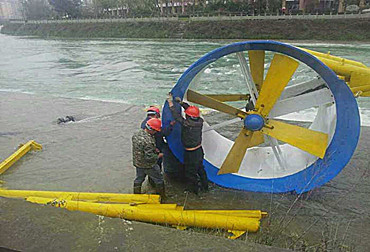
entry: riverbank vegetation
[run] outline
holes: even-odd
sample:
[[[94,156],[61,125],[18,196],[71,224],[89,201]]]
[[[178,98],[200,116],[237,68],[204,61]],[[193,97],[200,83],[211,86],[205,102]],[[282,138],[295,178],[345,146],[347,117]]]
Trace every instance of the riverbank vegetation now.
[[[366,0],[338,0],[321,4],[320,1],[303,1],[269,0],[257,0],[253,1],[247,0],[147,0],[95,0],[91,1],[73,0],[21,0],[22,8],[23,18],[27,20],[61,19],[80,18],[105,18],[152,17],[202,15],[226,15],[238,13],[240,15],[258,15],[299,14],[307,13],[316,14],[334,14],[348,12],[358,12],[370,7]]]
[[[198,21],[194,22],[184,21],[138,22],[134,21],[130,22],[124,22],[108,20],[108,22],[75,22],[71,23],[65,22],[41,23],[8,23],[2,28],[1,32],[5,34],[23,36],[28,35],[46,37],[94,38],[157,38],[184,39],[270,39],[293,40],[319,40],[328,41],[332,40],[343,41],[370,41],[370,18],[365,19],[336,19],[332,21],[317,19],[306,20],[298,19],[289,19],[279,20],[275,19],[253,20],[238,20],[232,21],[228,20],[218,21]]]

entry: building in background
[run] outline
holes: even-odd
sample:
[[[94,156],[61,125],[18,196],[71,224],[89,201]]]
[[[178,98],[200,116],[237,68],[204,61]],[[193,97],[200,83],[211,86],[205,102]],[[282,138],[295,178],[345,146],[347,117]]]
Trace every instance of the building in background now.
[[[355,5],[362,9],[369,5],[369,0],[355,0],[351,1],[339,0],[286,0],[288,6],[287,9],[294,10],[298,10],[302,12],[311,13],[320,13],[318,14],[327,13],[343,13],[346,11],[346,7],[350,5]]]
[[[19,19],[23,19],[22,9],[21,4],[19,0],[0,0],[0,20],[6,20]]]

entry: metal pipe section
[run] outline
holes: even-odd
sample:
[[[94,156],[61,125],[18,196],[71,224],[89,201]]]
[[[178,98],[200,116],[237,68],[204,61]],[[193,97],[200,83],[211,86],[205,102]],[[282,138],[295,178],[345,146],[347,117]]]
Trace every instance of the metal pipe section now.
[[[315,51],[303,48],[299,48],[319,58],[323,58],[331,60],[344,64],[351,65],[363,68],[367,68],[368,67],[364,64],[356,61],[346,59],[336,56],[331,55],[330,52],[326,53],[317,52]]]
[[[130,220],[160,224],[168,224],[183,227],[191,227],[208,228],[228,230],[239,231],[257,232],[259,228],[260,222],[260,218],[252,218],[239,215],[235,215],[235,212],[228,215],[226,209],[223,214],[217,214],[213,212],[208,212],[192,210],[175,209],[157,208],[157,205],[151,204],[152,208],[148,207],[144,209],[141,205],[135,206],[124,204],[109,204],[95,203],[67,200],[57,200],[34,197],[28,197],[27,201],[40,204],[47,204],[55,207],[64,208],[71,211],[81,211],[109,217],[121,218]]]
[[[2,162],[1,161],[0,168],[0,175],[10,168],[12,165],[27,153],[31,150],[41,150],[42,148],[41,144],[36,143],[34,140],[30,140],[30,141],[23,145],[14,153]]]
[[[360,67],[352,64],[344,63],[326,58],[318,57],[322,62],[330,68],[337,74],[343,76],[345,76],[347,81],[350,80],[352,74],[355,73],[370,75],[370,69],[368,68]]]
[[[244,217],[251,218],[255,218],[260,219],[266,217],[267,217],[268,213],[260,210],[186,210],[189,211],[193,211],[197,213],[202,213],[215,214],[230,215]]]
[[[129,194],[107,193],[101,193],[79,192],[72,192],[50,191],[38,191],[16,190],[6,190],[0,189],[0,196],[4,197],[13,198],[21,198],[36,197],[57,199],[80,200],[100,202],[130,203],[145,204],[160,204],[160,196],[153,194]]]
[[[367,87],[370,85],[370,68],[362,63],[355,61],[346,59],[332,55],[318,52],[303,48],[299,48],[315,56],[336,73],[338,77],[346,81],[352,91],[355,96],[370,96],[370,93]],[[351,89],[355,88],[356,92]]]

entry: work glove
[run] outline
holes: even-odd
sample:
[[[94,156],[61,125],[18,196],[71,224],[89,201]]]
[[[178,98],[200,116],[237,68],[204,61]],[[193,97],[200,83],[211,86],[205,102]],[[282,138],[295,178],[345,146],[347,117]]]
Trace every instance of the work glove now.
[[[166,100],[167,100],[168,103],[171,108],[173,105],[173,97],[171,92],[169,92]]]

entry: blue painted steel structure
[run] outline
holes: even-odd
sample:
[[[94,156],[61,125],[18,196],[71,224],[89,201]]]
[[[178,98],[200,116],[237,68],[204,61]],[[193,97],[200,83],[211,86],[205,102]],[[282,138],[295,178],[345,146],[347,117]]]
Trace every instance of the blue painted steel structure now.
[[[246,129],[253,131],[258,131],[262,129],[265,124],[264,119],[263,117],[257,114],[250,114],[252,115],[248,115],[244,120],[244,125]]]
[[[225,187],[248,191],[280,193],[294,191],[298,193],[307,192],[324,184],[332,179],[344,168],[351,158],[354,152],[358,142],[360,131],[360,120],[357,103],[352,93],[347,85],[342,80],[338,79],[335,73],[314,56],[293,46],[278,42],[270,41],[250,41],[231,44],[214,50],[208,53],[190,66],[179,79],[171,92],[173,96],[183,98],[192,79],[206,66],[220,58],[228,54],[251,50],[263,50],[281,53],[296,59],[304,63],[313,69],[326,82],[334,97],[336,108],[337,117],[335,133],[323,159],[319,159],[310,166],[303,170],[294,174],[280,178],[266,179],[254,179],[232,174],[216,175],[219,169],[205,160],[204,163],[208,177],[212,182]],[[169,145],[174,154],[183,162],[183,149],[180,137],[180,125],[176,124],[172,133],[168,138]],[[163,125],[167,126],[172,119],[172,116],[166,101],[164,107],[162,121]],[[175,103],[179,112],[181,108]]]

